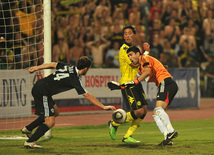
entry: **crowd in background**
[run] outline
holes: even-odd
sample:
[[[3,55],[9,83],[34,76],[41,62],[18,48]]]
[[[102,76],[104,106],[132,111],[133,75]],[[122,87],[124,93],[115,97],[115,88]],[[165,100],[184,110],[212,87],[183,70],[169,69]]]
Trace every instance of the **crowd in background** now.
[[[214,63],[214,0],[83,0],[73,4],[68,1],[52,0],[51,30],[52,34],[52,61],[58,61],[71,64],[76,64],[79,57],[85,55],[90,57],[93,61],[93,68],[119,68],[119,49],[123,42],[122,30],[125,25],[133,25],[136,29],[136,45],[142,49],[143,42],[148,42],[150,45],[150,54],[160,60],[164,65],[168,65],[171,68],[177,68],[196,67],[200,68],[201,88],[201,92],[202,96],[214,97],[214,71],[213,67]],[[43,64],[43,47],[42,43],[43,33],[42,9],[39,0],[34,1],[30,0],[20,1],[18,8],[23,5],[29,6],[24,10],[16,9],[11,13],[13,17],[13,23],[20,23],[20,14],[30,15],[33,11],[35,16],[28,16],[28,20],[32,21],[32,31],[26,32],[26,28],[16,27],[19,31],[10,39],[18,38],[22,45],[19,52],[14,53],[15,57],[13,61],[19,62],[22,69],[34,65]],[[36,39],[37,45],[31,46],[31,42],[35,42]],[[25,42],[27,37],[28,43]],[[27,46],[27,50],[23,49]],[[27,55],[26,53],[32,51]],[[34,50],[38,52],[32,52]]]

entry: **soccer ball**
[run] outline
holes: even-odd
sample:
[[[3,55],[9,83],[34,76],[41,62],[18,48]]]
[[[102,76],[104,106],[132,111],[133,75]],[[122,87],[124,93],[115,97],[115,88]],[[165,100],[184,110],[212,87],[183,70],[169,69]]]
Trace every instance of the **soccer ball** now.
[[[127,117],[127,116],[126,112],[122,109],[118,109],[114,111],[112,115],[113,121],[119,124],[121,124],[125,122]]]

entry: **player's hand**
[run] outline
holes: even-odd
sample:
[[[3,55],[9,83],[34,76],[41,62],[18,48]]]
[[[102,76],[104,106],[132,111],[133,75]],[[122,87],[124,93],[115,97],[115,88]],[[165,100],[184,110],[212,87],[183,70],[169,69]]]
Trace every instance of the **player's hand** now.
[[[150,49],[150,46],[146,41],[143,45],[143,47],[144,51],[148,51],[149,53]]]
[[[121,89],[123,89],[131,87],[136,85],[139,84],[139,80],[138,79],[134,79],[136,80],[125,83],[121,85]]]
[[[105,105],[104,110],[115,110],[117,109],[113,106],[106,106]]]
[[[32,73],[40,69],[39,68],[38,66],[33,66],[35,67],[32,67],[28,69],[29,73]]]

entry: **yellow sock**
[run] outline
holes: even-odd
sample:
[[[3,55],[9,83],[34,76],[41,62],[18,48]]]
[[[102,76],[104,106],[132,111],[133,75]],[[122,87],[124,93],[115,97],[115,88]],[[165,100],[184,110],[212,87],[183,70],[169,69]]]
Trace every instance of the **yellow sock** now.
[[[135,120],[134,120],[128,130],[124,137],[125,138],[127,138],[131,136],[132,134],[133,136],[133,133],[137,130],[135,129],[139,128],[142,121],[143,120],[139,118]]]
[[[122,124],[119,124],[113,121],[112,124],[114,126],[120,126]]]
[[[131,114],[131,112],[127,112],[126,115],[127,113],[127,117],[125,123],[133,121],[134,119]],[[122,124],[119,124],[113,121],[112,124],[114,126],[118,126]]]

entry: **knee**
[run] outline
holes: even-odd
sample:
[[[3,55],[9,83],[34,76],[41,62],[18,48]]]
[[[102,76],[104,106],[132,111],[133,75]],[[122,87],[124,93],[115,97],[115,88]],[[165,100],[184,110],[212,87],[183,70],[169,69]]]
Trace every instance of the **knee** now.
[[[50,128],[54,127],[55,123],[55,121],[51,121],[53,122],[45,122],[45,124],[47,124]]]
[[[45,117],[45,122],[44,123],[48,125],[50,128],[54,127],[55,123],[55,117],[49,118],[51,117],[47,117],[46,119]]]
[[[138,112],[142,115],[146,115],[147,113],[147,108],[140,108]]]
[[[138,118],[144,119],[145,115],[146,117],[147,112],[147,108],[140,108],[138,111]]]

